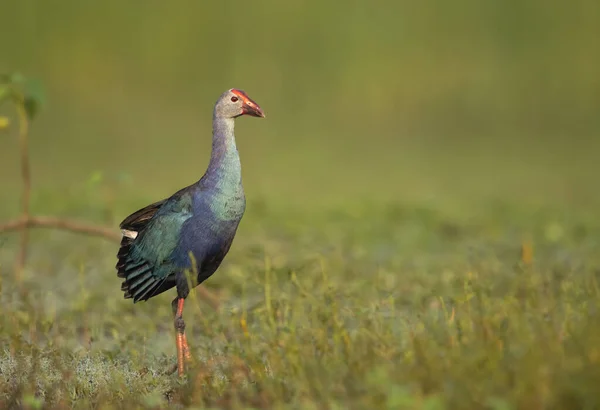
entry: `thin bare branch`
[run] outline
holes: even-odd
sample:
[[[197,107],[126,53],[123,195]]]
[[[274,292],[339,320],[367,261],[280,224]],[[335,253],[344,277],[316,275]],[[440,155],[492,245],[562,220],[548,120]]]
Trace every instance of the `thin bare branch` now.
[[[49,228],[65,230],[70,232],[102,237],[112,241],[120,241],[122,235],[119,231],[108,228],[70,219],[66,219],[47,216],[29,216],[31,217],[10,221],[0,225],[0,233],[10,231],[21,230],[29,228]]]
[[[31,228],[42,228],[57,229],[85,235],[100,237],[104,238],[112,242],[119,242],[122,236],[119,231],[109,228],[71,219],[53,217],[49,216],[32,216],[15,220],[0,224],[0,233],[13,231],[24,230]],[[214,309],[218,311],[220,304],[219,298],[207,289],[201,285],[196,288],[200,297]]]

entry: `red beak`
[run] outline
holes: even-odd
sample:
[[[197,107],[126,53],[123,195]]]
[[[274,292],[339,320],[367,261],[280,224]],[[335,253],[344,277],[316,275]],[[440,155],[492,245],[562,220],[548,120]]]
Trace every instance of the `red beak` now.
[[[265,116],[264,112],[262,110],[258,104],[249,98],[244,99],[244,100],[242,108],[243,114],[250,115],[255,117],[259,117],[264,118]]]
[[[265,114],[257,103],[252,100],[244,91],[237,89],[230,90],[239,97],[243,101],[242,108],[242,115],[251,115],[251,116],[264,118]]]

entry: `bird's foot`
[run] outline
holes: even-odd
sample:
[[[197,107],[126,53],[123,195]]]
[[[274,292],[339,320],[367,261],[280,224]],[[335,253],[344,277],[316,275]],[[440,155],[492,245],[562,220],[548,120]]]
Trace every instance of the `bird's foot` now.
[[[188,362],[188,363],[192,361],[192,357],[187,343],[187,339],[184,333],[177,332],[177,339],[176,337],[177,345],[177,368],[179,376],[183,376],[185,368],[185,363]]]
[[[177,366],[179,376],[182,376],[184,373],[184,362],[190,362],[192,358],[187,340],[185,333],[185,323],[181,317],[175,317],[175,327],[177,332],[176,336],[177,352],[178,365]]]
[[[182,344],[184,359],[189,362],[192,358],[187,340],[185,333],[183,335],[183,346]]]
[[[184,375],[184,355],[183,340],[184,334],[179,332],[178,331],[176,339],[177,347],[177,362],[178,374],[180,377]]]
[[[179,376],[183,376],[184,372],[184,362],[189,362],[192,358],[185,333],[185,323],[183,319],[183,312],[184,298],[176,298],[172,304],[175,315],[174,322],[174,326],[176,330],[177,360],[177,368]]]

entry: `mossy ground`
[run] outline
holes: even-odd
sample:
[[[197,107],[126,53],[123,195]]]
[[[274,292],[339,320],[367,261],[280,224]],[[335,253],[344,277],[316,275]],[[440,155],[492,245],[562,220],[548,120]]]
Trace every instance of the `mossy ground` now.
[[[490,201],[489,206],[467,216],[415,205],[370,203],[347,210],[293,211],[253,203],[224,267],[205,284],[223,300],[219,313],[191,294],[185,314],[194,363],[184,379],[165,373],[175,362],[174,333],[170,311],[171,291],[137,306],[122,298],[114,268],[116,244],[61,232],[39,231],[34,234],[29,262],[21,282],[16,281],[9,262],[16,248],[17,236],[2,235],[2,297],[0,371],[0,407],[53,408],[143,408],[178,406],[233,408],[491,408],[495,409],[592,408],[600,407],[600,318],[598,309],[600,300],[600,228],[591,215],[566,209],[525,209]]]

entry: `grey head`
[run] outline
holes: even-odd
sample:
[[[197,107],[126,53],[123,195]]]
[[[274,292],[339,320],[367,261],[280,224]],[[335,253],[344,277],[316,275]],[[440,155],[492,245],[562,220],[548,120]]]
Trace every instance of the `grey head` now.
[[[247,115],[264,118],[265,114],[256,102],[251,99],[244,91],[237,89],[230,89],[222,94],[216,102],[214,110],[214,117],[223,118],[235,118],[243,115]]]

